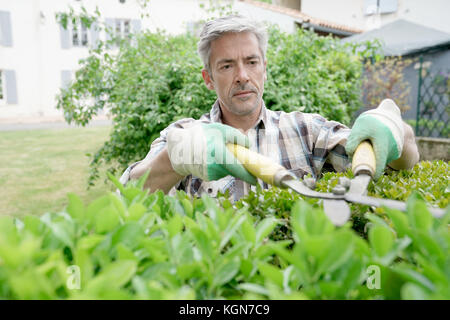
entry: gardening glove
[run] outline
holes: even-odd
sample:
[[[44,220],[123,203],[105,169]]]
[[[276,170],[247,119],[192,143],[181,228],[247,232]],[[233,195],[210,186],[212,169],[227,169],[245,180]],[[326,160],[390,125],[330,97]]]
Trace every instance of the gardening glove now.
[[[169,131],[167,137],[167,145],[168,153],[173,169],[179,174],[183,176],[191,174],[204,180],[204,181],[217,180],[229,175],[231,175],[254,185],[257,183],[256,178],[250,174],[226,147],[226,143],[234,143],[249,148],[249,142],[248,137],[235,128],[218,123],[208,124],[203,123],[194,125],[190,128],[180,129],[176,128]]]
[[[352,156],[359,144],[365,140],[370,140],[374,150],[376,161],[376,170],[374,179],[376,180],[381,176],[386,165],[397,159],[401,156],[404,142],[404,129],[402,120],[400,110],[393,100],[385,98],[377,108],[362,113],[356,120],[347,141],[345,149],[348,155]]]

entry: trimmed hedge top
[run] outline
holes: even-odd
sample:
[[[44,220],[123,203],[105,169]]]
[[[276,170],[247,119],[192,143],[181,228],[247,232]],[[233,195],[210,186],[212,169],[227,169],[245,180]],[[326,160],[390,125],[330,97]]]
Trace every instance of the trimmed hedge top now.
[[[85,206],[76,195],[70,193],[68,209],[58,213],[47,213],[40,217],[28,215],[20,219],[7,216],[0,217],[0,299],[286,299],[450,299],[450,235],[448,227],[450,210],[440,219],[433,219],[421,197],[442,207],[448,205],[448,162],[420,162],[413,170],[393,173],[370,185],[370,193],[402,200],[408,197],[407,213],[384,208],[373,211],[370,207],[352,205],[354,219],[342,227],[334,227],[324,213],[317,198],[304,200],[295,193],[275,188],[250,194],[233,205],[223,195],[217,199],[206,197],[191,199],[182,191],[174,197],[166,196],[161,192],[150,194],[142,190],[145,177],[122,187],[115,177],[110,176],[123,195],[110,193]],[[342,174],[327,173],[318,187],[324,189]],[[417,193],[409,196],[411,186]]]

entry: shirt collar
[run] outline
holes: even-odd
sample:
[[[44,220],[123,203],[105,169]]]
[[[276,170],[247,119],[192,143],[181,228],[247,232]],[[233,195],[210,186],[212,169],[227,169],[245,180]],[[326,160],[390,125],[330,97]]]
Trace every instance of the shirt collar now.
[[[222,120],[222,114],[218,98],[213,105],[210,112],[210,116],[211,122],[216,123],[223,123]],[[260,124],[262,121],[263,128],[267,128],[267,109],[265,105],[264,101],[262,101],[262,106],[260,114],[258,119],[255,124],[254,128],[257,128]]]

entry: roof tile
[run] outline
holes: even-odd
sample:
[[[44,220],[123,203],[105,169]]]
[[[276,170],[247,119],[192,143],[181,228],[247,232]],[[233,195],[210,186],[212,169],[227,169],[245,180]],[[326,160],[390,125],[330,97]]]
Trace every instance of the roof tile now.
[[[242,2],[246,3],[265,9],[273,11],[278,13],[285,14],[298,19],[302,21],[300,22],[305,22],[325,27],[343,31],[354,33],[362,33],[363,30],[355,28],[350,27],[325,20],[312,17],[301,12],[301,11],[272,4],[264,2],[252,0],[239,0]]]

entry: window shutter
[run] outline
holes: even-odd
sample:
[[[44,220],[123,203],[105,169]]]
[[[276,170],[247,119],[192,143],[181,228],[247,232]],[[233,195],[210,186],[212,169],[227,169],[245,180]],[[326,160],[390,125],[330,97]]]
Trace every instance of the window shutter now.
[[[16,83],[16,75],[14,70],[4,70],[6,86],[6,100],[7,104],[17,104],[18,102],[17,92]]]
[[[141,21],[137,19],[134,19],[131,21],[133,33],[139,33],[141,30]]]
[[[364,3],[364,15],[372,15],[377,13],[377,0],[365,0]]]
[[[98,23],[93,23],[90,28],[91,41],[91,45],[93,49],[97,48],[99,41],[99,28]]]
[[[72,79],[72,72],[69,70],[62,70],[61,73],[61,88],[66,89],[68,88]]]
[[[393,13],[397,11],[397,0],[380,0],[380,13]]]
[[[13,43],[12,41],[11,22],[10,13],[5,11],[0,11],[0,33],[1,31],[0,38],[0,45],[7,47],[12,47]]]
[[[61,25],[60,26],[61,45],[62,49],[67,49],[71,48],[71,41],[69,25],[68,25],[67,29],[63,29],[65,28]]]
[[[397,11],[398,4],[398,0],[365,0],[364,3],[364,14],[367,15],[371,15],[376,14],[378,9],[380,14],[392,13]],[[379,9],[378,7],[379,4]]]

